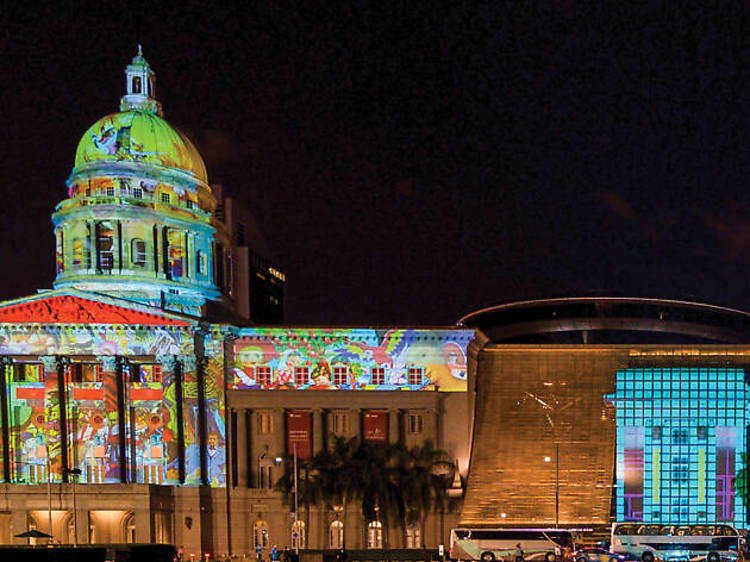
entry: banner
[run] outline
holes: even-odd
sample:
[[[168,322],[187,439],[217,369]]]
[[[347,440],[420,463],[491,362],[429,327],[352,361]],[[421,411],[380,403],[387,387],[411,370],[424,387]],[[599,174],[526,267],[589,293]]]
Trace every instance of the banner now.
[[[366,411],[363,415],[363,437],[364,441],[384,444],[388,442],[388,412],[384,411]]]
[[[307,411],[286,411],[286,428],[287,454],[292,455],[295,449],[299,459],[310,459],[312,456],[312,425],[311,412]]]

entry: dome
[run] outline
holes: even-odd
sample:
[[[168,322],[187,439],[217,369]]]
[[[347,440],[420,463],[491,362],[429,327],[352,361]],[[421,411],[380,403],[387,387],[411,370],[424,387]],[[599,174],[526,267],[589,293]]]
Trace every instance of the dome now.
[[[92,163],[107,162],[124,162],[145,163],[163,167],[176,169],[189,173],[203,183],[207,183],[207,175],[205,165],[198,151],[188,138],[153,112],[143,109],[131,109],[106,116],[100,119],[87,130],[78,144],[75,160],[75,168],[80,168]]]

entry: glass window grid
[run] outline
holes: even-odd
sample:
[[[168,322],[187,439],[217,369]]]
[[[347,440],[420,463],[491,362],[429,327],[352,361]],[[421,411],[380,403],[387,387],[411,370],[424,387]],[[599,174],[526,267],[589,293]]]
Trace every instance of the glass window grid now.
[[[745,450],[745,393],[744,370],[733,368],[649,368],[618,370],[614,393],[608,397],[617,407],[617,515],[621,521],[624,517],[625,502],[623,497],[625,460],[624,426],[662,427],[661,437],[655,440],[653,431],[645,431],[644,458],[644,486],[643,519],[647,522],[661,522],[710,523],[716,521],[716,426],[736,427],[735,462],[735,474],[741,467],[740,456]],[[658,503],[653,501],[653,458],[655,449],[660,451],[660,495]],[[672,478],[672,462],[676,459],[686,460],[690,468],[687,481],[677,481]],[[704,468],[705,478],[701,492],[697,481],[699,450],[704,450]],[[735,496],[734,525],[744,526],[744,515],[739,499]],[[703,497],[703,502],[698,501],[699,492]],[[678,430],[675,441],[673,430]]]

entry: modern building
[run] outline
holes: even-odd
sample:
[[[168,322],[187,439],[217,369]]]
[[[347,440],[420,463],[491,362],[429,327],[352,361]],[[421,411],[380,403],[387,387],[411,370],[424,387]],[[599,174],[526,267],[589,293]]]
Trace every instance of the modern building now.
[[[745,468],[747,359],[749,354],[750,316],[745,312],[698,303],[642,298],[561,298],[511,303],[477,311],[464,317],[461,323],[478,331],[469,351],[470,393],[476,394],[475,422],[468,485],[461,516],[461,525],[553,525],[605,527],[613,520],[653,523],[700,523],[729,522],[745,528],[748,512],[734,483],[739,472]]]
[[[350,547],[436,544],[458,517],[458,505],[412,529],[385,528],[380,520],[364,521],[357,506],[310,509],[292,528],[290,506],[272,485],[281,475],[280,459],[296,452],[301,463],[340,435],[378,443],[399,442],[412,446],[431,442],[447,451],[465,477],[473,407],[467,388],[466,350],[474,331],[455,327],[286,327],[257,325],[258,320],[271,323],[282,319],[284,274],[261,245],[250,215],[217,186],[211,187],[201,156],[187,137],[165,121],[155,94],[155,76],[140,51],[125,71],[126,89],[117,112],[97,120],[80,139],[65,198],[53,213],[57,268],[54,289],[0,304],[0,479],[0,543],[26,542],[14,536],[32,528],[51,534],[56,542],[172,542],[188,554],[248,553],[275,543],[326,548],[336,540]]]

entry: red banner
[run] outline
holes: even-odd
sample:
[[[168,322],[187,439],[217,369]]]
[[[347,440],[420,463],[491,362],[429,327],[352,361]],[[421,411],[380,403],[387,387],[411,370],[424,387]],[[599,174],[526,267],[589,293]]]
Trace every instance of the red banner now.
[[[310,459],[312,456],[312,423],[311,412],[307,411],[288,411],[286,414],[287,454],[292,455],[296,449],[297,458],[304,459]]]
[[[368,411],[363,413],[363,439],[366,441],[383,444],[388,442],[388,412],[382,411]]]

